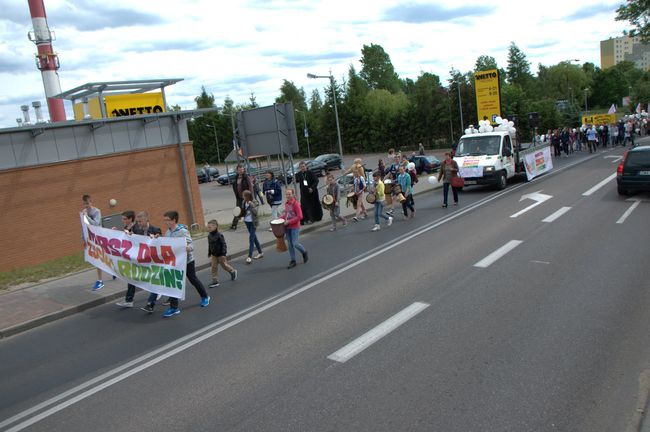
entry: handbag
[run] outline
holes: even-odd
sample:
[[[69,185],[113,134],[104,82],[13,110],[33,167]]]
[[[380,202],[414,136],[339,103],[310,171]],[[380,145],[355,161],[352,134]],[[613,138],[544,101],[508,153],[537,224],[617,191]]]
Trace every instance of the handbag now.
[[[462,177],[458,176],[455,176],[451,178],[451,186],[454,188],[463,188],[464,186],[464,180]]]

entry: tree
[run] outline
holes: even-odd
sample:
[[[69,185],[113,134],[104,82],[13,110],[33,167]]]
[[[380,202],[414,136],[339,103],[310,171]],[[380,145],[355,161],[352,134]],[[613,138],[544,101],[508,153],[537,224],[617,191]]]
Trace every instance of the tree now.
[[[389,56],[380,45],[371,44],[370,46],[364,45],[361,51],[362,55],[361,61],[362,67],[360,77],[365,80],[368,85],[371,89],[383,89],[393,93],[400,91],[401,87],[399,78],[394,69]]]
[[[477,59],[475,63],[475,72],[494,69],[497,69],[497,63],[495,57],[484,55],[480,55]]]
[[[626,5],[622,5],[616,10],[617,14],[616,19],[618,21],[628,21],[634,28],[628,32],[629,36],[639,36],[644,43],[650,42],[650,0],[628,0]]]
[[[506,72],[507,79],[509,83],[521,85],[524,90],[530,82],[532,78],[530,70],[530,64],[527,60],[525,54],[516,46],[514,42],[511,42],[508,54],[508,62]]]
[[[211,108],[215,107],[215,102],[214,104],[215,99],[212,93],[208,94],[205,88],[205,86],[201,86],[201,94],[194,99],[197,105],[197,109],[206,108]]]
[[[303,88],[298,89],[296,85],[291,81],[285,79],[280,89],[280,95],[275,99],[276,103],[281,103],[292,102],[295,109],[302,111],[307,110],[305,93]]]

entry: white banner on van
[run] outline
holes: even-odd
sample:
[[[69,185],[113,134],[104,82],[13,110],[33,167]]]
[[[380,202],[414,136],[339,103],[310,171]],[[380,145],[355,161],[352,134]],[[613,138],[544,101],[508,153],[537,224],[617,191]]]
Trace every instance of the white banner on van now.
[[[524,162],[527,178],[529,181],[539,175],[552,170],[553,166],[550,150],[550,146],[547,146],[537,151],[524,155]]]

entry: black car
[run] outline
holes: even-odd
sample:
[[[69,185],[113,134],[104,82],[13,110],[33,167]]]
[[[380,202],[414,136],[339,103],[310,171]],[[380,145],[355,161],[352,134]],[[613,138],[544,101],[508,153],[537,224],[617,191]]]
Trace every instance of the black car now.
[[[227,174],[223,174],[217,177],[216,181],[221,185],[225,185],[232,184],[232,182],[236,180],[237,174],[235,170],[231,171],[229,170]]]
[[[216,179],[219,175],[219,170],[216,168],[210,167],[208,168],[210,177],[209,180],[208,179],[206,175],[205,168],[196,168],[197,179],[199,183],[204,183],[208,181],[214,181],[212,180]]]
[[[425,172],[429,174],[440,169],[441,163],[439,159],[434,156],[422,155],[417,155],[411,160],[415,165],[417,174],[421,174]]]
[[[633,192],[642,191],[650,191],[650,146],[645,146],[641,147],[637,147],[627,151],[617,169],[617,185],[618,193],[622,195],[627,195]]]
[[[303,162],[305,162],[307,169],[312,172],[319,177],[325,176],[327,172],[327,165],[322,162],[314,160],[307,160]],[[300,166],[299,168],[300,162],[294,164],[294,170],[296,173],[300,171]],[[290,170],[286,174],[291,175],[292,174]]]
[[[313,160],[321,162],[325,164],[327,170],[331,170],[342,169],[343,161],[341,156],[337,154],[322,154]]]

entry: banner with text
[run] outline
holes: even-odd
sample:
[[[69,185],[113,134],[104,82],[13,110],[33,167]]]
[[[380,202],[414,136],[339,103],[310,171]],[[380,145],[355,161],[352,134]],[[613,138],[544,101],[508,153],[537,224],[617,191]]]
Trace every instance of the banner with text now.
[[[553,164],[550,151],[550,146],[547,146],[537,151],[524,155],[524,164],[528,181],[541,174],[549,171],[553,168]]]
[[[185,238],[164,237],[152,238],[145,236],[128,234],[121,230],[116,230],[90,225],[85,215],[81,212],[81,224],[86,244],[84,254],[85,261],[98,268],[125,281],[150,292],[181,299],[185,298],[185,278],[187,254]]]
[[[496,124],[496,118],[501,116],[501,107],[500,84],[499,73],[497,69],[476,72],[474,75],[475,81],[475,88],[477,112],[478,121],[488,119],[492,124]]]

